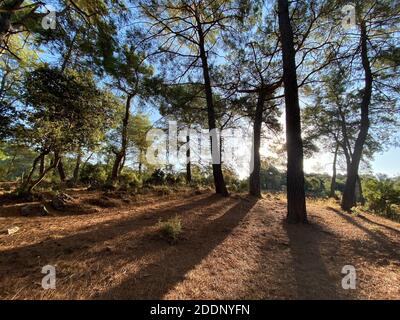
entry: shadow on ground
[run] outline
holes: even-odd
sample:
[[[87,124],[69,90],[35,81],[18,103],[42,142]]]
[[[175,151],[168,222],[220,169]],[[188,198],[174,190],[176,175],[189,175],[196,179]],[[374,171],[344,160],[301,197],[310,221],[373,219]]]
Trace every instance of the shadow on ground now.
[[[206,224],[203,219],[198,219],[191,227],[192,231],[187,240],[176,244],[174,247],[164,248],[166,254],[160,254],[160,259],[154,263],[147,266],[135,274],[129,276],[120,284],[101,294],[95,296],[96,299],[162,299],[166,293],[178,283],[184,280],[187,273],[194,268],[216,247],[225,239],[247,214],[258,201],[254,198],[245,198],[237,201],[226,211],[221,215],[214,219],[209,220]],[[209,212],[208,215],[212,216],[213,212]],[[155,248],[157,251],[161,248]]]

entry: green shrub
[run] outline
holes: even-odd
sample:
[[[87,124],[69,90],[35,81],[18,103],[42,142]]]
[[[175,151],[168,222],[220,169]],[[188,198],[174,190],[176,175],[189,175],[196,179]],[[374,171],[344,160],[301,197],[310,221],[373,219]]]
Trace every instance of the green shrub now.
[[[170,185],[180,185],[184,184],[186,180],[184,175],[181,173],[173,173],[169,172],[171,173],[167,173],[165,177],[165,182]]]
[[[158,223],[158,229],[162,236],[166,238],[170,241],[175,242],[178,238],[182,231],[182,226],[181,219],[177,216],[174,217],[162,223],[161,219]]]
[[[325,184],[322,178],[314,176],[306,176],[305,179],[305,191],[307,195],[317,197],[323,197],[327,196],[327,192],[325,186]]]
[[[397,208],[400,204],[400,190],[399,186],[396,186],[394,181],[389,179],[384,179],[380,180],[376,179],[368,179],[364,184],[364,195],[366,202],[367,208],[377,213],[385,216],[390,218],[394,218],[400,213]]]
[[[356,206],[352,208],[351,211],[352,212],[355,217],[356,215],[356,217],[360,215],[364,209],[362,206]]]
[[[80,173],[80,179],[82,183],[93,185],[102,185],[106,183],[107,182],[108,174],[108,169],[106,165],[102,164],[95,164],[87,163]]]
[[[120,187],[127,189],[136,189],[140,187],[141,185],[141,180],[137,173],[133,170],[125,167],[119,177],[119,183]]]
[[[146,179],[145,180],[145,184],[150,185],[166,185],[164,184],[173,185],[182,185],[186,183],[185,174],[186,173],[166,172],[161,169],[157,169],[153,171],[153,173]]]
[[[156,194],[160,196],[169,195],[172,193],[172,189],[171,191],[170,187],[166,186],[162,185],[164,186],[155,186],[152,188],[156,193]]]
[[[165,172],[161,169],[156,169],[146,181],[147,184],[152,184],[157,185],[164,184],[166,181],[166,176]]]

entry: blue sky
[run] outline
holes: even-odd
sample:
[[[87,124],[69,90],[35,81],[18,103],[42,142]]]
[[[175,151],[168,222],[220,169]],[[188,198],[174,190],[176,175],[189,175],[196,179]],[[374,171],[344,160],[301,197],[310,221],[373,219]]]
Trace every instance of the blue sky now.
[[[375,158],[375,160],[373,163],[373,168],[374,172],[387,174],[391,176],[400,176],[400,148],[391,148],[389,151],[382,154],[378,154]]]
[[[380,154],[376,154],[371,164],[372,174],[385,174],[391,177],[400,176],[400,148],[392,147],[386,152]],[[320,172],[326,172],[331,174],[332,156],[331,154],[324,153],[320,153],[309,159],[305,159],[304,164],[305,172],[309,173],[317,171]],[[366,173],[364,169],[364,173]]]
[[[399,164],[400,156],[400,147],[390,147],[389,150],[380,154],[376,154],[371,164],[372,170],[374,174],[381,173],[386,174],[390,176],[400,176],[400,168]],[[324,172],[331,173],[332,154],[322,152],[317,154],[310,159],[306,159],[304,163],[306,173],[307,172],[321,171]],[[45,51],[41,53],[41,57],[42,61],[53,62],[57,60],[51,53]],[[157,121],[160,117],[159,113],[154,109],[147,112],[149,114],[152,121]],[[138,109],[136,105],[132,105],[132,111],[134,112]],[[397,134],[400,139],[400,131],[393,134]]]

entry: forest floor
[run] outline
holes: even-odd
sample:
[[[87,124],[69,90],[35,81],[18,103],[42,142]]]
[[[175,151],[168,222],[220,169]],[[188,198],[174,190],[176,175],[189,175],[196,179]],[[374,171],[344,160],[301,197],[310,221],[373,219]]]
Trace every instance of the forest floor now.
[[[260,200],[243,195],[235,195],[225,198],[206,192],[184,191],[162,196],[154,194],[110,198],[104,199],[103,193],[69,189],[68,193],[75,197],[75,206],[63,212],[56,211],[49,206],[49,216],[22,217],[19,209],[24,204],[9,200],[0,200],[0,299],[400,299],[400,224],[368,213],[363,213],[356,216],[343,213],[334,201],[311,200],[308,203],[309,225],[289,225],[285,223],[286,204],[283,196],[267,194]],[[183,233],[173,245],[160,236],[157,223],[178,215],[182,220]],[[355,290],[343,290],[341,269],[346,265],[355,266],[357,279]],[[41,285],[43,275],[41,271],[44,265],[53,265],[56,269],[56,289],[44,290]],[[10,235],[3,231],[15,226],[19,227],[18,232]]]

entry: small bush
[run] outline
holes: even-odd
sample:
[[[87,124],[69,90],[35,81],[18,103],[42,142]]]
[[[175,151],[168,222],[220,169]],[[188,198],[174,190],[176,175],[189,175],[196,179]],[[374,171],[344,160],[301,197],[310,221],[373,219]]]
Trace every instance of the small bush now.
[[[166,175],[164,171],[160,169],[156,169],[152,174],[147,180],[146,182],[147,184],[160,185],[165,183],[166,181]]]
[[[130,169],[126,168],[122,172],[119,177],[119,185],[121,189],[127,189],[125,190],[132,189],[138,189],[141,185],[141,180],[139,176],[138,176],[136,172]]]
[[[81,182],[87,184],[99,186],[99,185],[103,185],[106,183],[108,176],[108,171],[106,165],[102,164],[95,164],[87,163],[85,167],[81,170],[80,177]]]
[[[335,190],[334,198],[338,200],[341,200],[342,198],[342,192],[341,192],[337,190]]]
[[[181,220],[178,216],[176,216],[162,223],[161,219],[158,223],[158,229],[162,236],[168,239],[169,241],[174,242],[177,240],[182,231],[182,227]]]
[[[165,186],[154,186],[153,189],[157,195],[161,196],[170,195],[172,192],[173,191],[169,188],[171,187]]]
[[[364,196],[366,200],[366,204],[368,208],[378,214],[384,215],[389,218],[397,219],[400,212],[396,210],[400,204],[400,188],[394,184],[396,183],[389,179],[378,180],[376,179],[370,179],[365,182],[364,187]]]
[[[167,173],[165,178],[165,182],[170,185],[181,185],[185,184],[186,180],[184,175],[181,173]]]
[[[356,206],[352,208],[351,211],[352,212],[355,217],[356,215],[356,217],[360,215],[364,209],[362,206]]]

